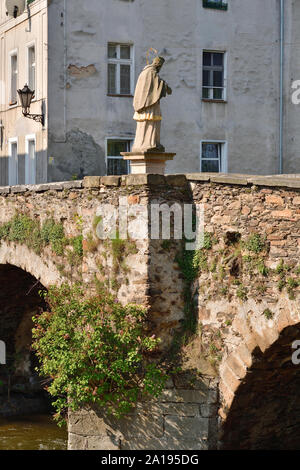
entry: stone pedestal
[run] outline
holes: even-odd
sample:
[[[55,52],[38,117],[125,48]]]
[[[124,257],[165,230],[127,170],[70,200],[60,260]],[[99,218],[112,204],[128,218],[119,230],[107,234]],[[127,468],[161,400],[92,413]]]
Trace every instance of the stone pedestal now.
[[[176,153],[156,152],[120,152],[124,160],[131,160],[131,174],[165,174],[166,161],[171,160],[175,157]]]

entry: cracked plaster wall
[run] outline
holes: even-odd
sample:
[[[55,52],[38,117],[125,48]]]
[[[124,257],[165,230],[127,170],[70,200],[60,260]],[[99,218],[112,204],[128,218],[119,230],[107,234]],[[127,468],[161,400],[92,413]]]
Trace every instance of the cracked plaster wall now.
[[[91,0],[87,2],[72,0],[72,9],[67,1],[65,13],[63,0],[53,0],[49,6],[49,94],[51,98],[49,105],[50,144],[49,149],[49,171],[51,180],[63,178],[63,168],[73,161],[74,173],[81,175],[82,163],[74,164],[68,133],[74,134],[78,128],[85,136],[82,142],[79,133],[76,144],[83,150],[87,138],[96,143],[94,156],[86,156],[83,173],[104,171],[105,137],[134,138],[135,128],[131,98],[107,97],[107,42],[132,43],[134,47],[135,82],[146,61],[146,53],[149,47],[156,48],[167,60],[160,74],[173,87],[173,95],[162,100],[162,142],[168,151],[177,151],[177,158],[167,166],[167,172],[200,171],[200,140],[219,140],[228,142],[228,172],[268,174],[276,173],[278,169],[279,90],[279,1],[265,0],[262,8],[260,0],[249,2],[229,1],[228,11],[204,9],[200,0],[151,0],[136,0],[132,2],[117,0]],[[202,66],[202,50],[227,51],[227,103],[209,103],[201,101]],[[297,155],[297,136],[298,120],[296,107],[290,104],[289,73],[286,72],[285,92],[286,126],[292,122],[285,144],[285,172],[300,171]],[[291,20],[300,8],[293,0],[288,0],[286,4],[287,42],[292,29],[295,41],[298,33]],[[289,54],[293,52],[293,47],[286,45],[286,71],[289,69]],[[90,157],[94,162],[91,169],[87,161]],[[297,59],[294,68],[296,72],[299,68]],[[96,160],[102,160],[97,167]]]

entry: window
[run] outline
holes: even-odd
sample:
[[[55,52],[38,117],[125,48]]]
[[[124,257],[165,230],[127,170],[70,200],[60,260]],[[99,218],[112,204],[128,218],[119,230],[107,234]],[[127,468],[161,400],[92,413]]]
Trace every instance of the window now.
[[[228,8],[227,0],[203,0],[203,7],[206,8],[210,8],[222,10],[227,10]]]
[[[133,50],[132,45],[108,43],[108,94],[111,95],[126,95],[124,96],[132,95],[133,89]]]
[[[15,185],[17,184],[18,174],[18,148],[17,139],[9,139],[9,163],[8,167],[9,177],[9,185]]]
[[[18,83],[17,85],[18,79],[17,81],[18,71],[18,65],[17,54],[12,54],[10,57],[10,63],[11,79],[10,100],[10,105],[13,105],[17,103],[17,89]]]
[[[35,50],[35,46],[31,46],[29,47],[28,48],[28,85],[31,90],[35,90],[36,84],[36,65]]]
[[[26,152],[25,173],[25,184],[35,184],[36,182],[36,148],[35,137],[36,136],[32,135],[30,136],[26,136]]]
[[[211,52],[203,51],[203,71],[202,98],[212,100],[225,100],[225,87],[224,85],[225,81],[224,66],[225,62],[224,58],[225,54],[224,52]]]
[[[226,143],[224,142],[213,141],[211,142],[204,142],[204,140],[201,144],[201,165],[200,172],[227,172]]]
[[[130,171],[129,162],[123,159],[120,153],[123,152],[129,152],[131,147],[131,140],[119,139],[107,139],[107,175],[117,175],[128,174]]]

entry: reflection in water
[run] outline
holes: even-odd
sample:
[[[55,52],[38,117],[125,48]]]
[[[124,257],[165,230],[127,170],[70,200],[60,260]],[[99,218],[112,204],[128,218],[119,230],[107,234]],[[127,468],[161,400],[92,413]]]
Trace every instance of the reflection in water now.
[[[33,416],[19,417],[0,419],[0,450],[62,450],[67,449],[67,432],[66,428],[59,428],[50,415],[35,415]]]

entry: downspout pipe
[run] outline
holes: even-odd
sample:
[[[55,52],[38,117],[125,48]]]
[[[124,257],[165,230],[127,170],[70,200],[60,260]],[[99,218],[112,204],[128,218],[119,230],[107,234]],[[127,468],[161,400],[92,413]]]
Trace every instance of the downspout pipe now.
[[[280,109],[279,114],[280,112],[279,121],[279,174],[283,174],[283,109],[284,105],[283,101],[284,81],[284,32],[285,34],[284,27],[285,20],[284,9],[284,0],[280,0]]]

